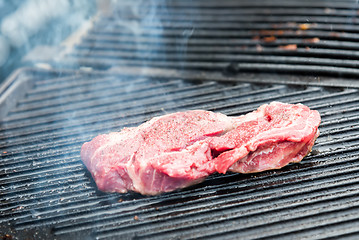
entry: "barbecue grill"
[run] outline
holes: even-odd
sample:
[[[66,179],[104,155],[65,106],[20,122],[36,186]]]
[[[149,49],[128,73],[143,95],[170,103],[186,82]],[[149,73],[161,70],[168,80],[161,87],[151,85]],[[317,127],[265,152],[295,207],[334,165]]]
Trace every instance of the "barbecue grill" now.
[[[20,239],[230,239],[356,239],[359,231],[359,165],[358,161],[359,147],[359,81],[355,81],[357,58],[357,40],[356,17],[358,6],[354,1],[299,1],[228,1],[210,1],[173,1],[155,7],[145,4],[124,16],[118,14],[119,8],[98,16],[83,29],[73,35],[59,48],[39,47],[24,59],[25,67],[17,70],[0,86],[0,237]],[[91,176],[81,161],[79,152],[83,143],[100,134],[120,130],[124,127],[136,126],[156,116],[178,111],[201,109],[219,112],[232,116],[245,114],[270,101],[302,103],[320,112],[323,119],[319,129],[321,133],[311,153],[299,163],[289,165],[281,169],[252,174],[214,174],[200,184],[181,190],[156,196],[144,196],[131,192],[124,194],[99,192]],[[120,17],[143,22],[142,30],[135,34],[117,23]],[[143,21],[155,13],[161,21]],[[278,48],[296,43],[297,50]]]
[[[143,3],[124,8],[114,8],[99,16],[95,17],[65,41],[61,48],[44,46],[37,47],[25,58],[23,62],[49,63],[57,67],[91,67],[97,69],[109,69],[113,67],[126,66],[152,67],[215,71],[233,74],[240,74],[244,72],[260,72],[300,74],[315,76],[358,77],[359,52],[358,41],[358,16],[359,7],[356,1],[254,1],[241,1],[225,0],[220,3],[211,1],[171,1],[156,5]]]

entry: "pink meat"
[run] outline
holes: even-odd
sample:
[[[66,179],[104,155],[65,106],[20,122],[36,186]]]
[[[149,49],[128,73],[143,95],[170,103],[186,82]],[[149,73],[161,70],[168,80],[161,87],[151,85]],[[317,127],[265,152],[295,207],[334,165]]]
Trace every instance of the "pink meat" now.
[[[90,142],[85,143],[81,150],[81,158],[93,177],[99,189],[108,192],[125,192],[129,190],[148,195],[153,195],[186,187],[201,182],[209,175],[215,172],[224,173],[228,171],[248,173],[280,168],[291,162],[298,162],[309,153],[319,132],[320,116],[318,112],[300,104],[293,105],[274,102],[261,106],[257,111],[238,117],[229,117],[223,114],[199,110],[174,113],[155,118],[135,128],[126,128],[121,131],[97,136]]]

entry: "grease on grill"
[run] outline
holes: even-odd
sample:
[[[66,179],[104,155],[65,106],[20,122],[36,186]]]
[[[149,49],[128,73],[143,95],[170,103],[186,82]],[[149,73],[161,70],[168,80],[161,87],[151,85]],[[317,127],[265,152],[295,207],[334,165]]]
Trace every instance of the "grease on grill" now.
[[[13,239],[12,235],[8,234],[4,234],[6,235],[3,235],[1,239],[4,240],[13,240]]]
[[[297,50],[297,44],[288,44],[290,45],[279,46],[278,48],[280,49],[287,50],[291,50],[292,51]]]

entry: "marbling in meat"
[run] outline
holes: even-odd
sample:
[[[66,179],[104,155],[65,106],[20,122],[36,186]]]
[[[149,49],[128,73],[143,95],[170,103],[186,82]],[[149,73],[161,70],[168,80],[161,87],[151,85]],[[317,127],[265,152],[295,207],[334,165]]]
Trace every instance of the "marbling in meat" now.
[[[237,117],[230,117],[223,114],[200,110],[174,113],[155,118],[137,127],[131,128],[125,128],[121,131],[97,136],[91,141],[84,144],[81,150],[81,158],[93,177],[100,190],[110,192],[125,192],[129,190],[148,195],[153,195],[186,187],[201,182],[209,175],[216,172],[224,173],[228,171],[244,173],[260,172],[265,170],[281,168],[291,162],[299,162],[310,152],[315,140],[319,134],[318,128],[321,119],[319,113],[301,104],[287,104],[276,102],[260,106],[256,111]]]

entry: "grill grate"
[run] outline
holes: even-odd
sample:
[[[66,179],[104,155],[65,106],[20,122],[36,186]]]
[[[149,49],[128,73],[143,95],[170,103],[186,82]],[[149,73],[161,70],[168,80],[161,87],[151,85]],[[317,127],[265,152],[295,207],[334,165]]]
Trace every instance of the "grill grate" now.
[[[359,180],[359,165],[357,160],[359,152],[358,89],[353,87],[341,87],[311,86],[273,83],[262,84],[250,82],[219,82],[190,79],[183,80],[180,76],[166,77],[152,77],[96,72],[54,71],[23,69],[14,75],[8,89],[3,93],[10,95],[18,88],[20,82],[26,82],[29,87],[23,89],[13,106],[7,108],[0,124],[0,212],[0,232],[9,233],[21,239],[30,233],[44,239],[59,238],[85,238],[112,239],[125,238],[149,239],[242,238],[259,239],[351,237],[359,231],[357,213],[359,206],[358,190]],[[203,109],[217,111],[230,115],[244,114],[269,101],[280,101],[294,103],[300,102],[320,111],[323,121],[320,127],[321,133],[311,154],[299,164],[292,164],[282,169],[253,174],[214,174],[201,184],[176,192],[146,198],[135,193],[119,194],[107,194],[98,192],[92,179],[78,157],[82,143],[101,133],[120,130],[123,126],[135,126],[155,116],[170,112],[193,109]]]
[[[100,15],[80,39],[67,42],[65,50],[54,59],[41,60],[36,58],[44,56],[38,48],[27,60],[32,61],[47,61],[60,66],[82,66],[100,69],[108,69],[115,66],[138,66],[215,71],[222,71],[228,74],[239,74],[246,72],[292,73],[315,76],[330,76],[350,78],[358,78],[359,54],[358,42],[359,38],[357,15],[359,7],[356,1],[343,1],[334,3],[329,1],[267,1],[241,1],[223,0],[219,6],[217,1],[180,1],[160,2],[156,4],[137,4],[115,7],[110,14]]]

